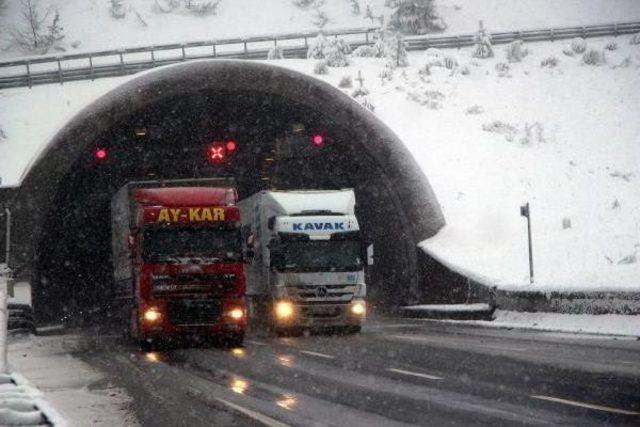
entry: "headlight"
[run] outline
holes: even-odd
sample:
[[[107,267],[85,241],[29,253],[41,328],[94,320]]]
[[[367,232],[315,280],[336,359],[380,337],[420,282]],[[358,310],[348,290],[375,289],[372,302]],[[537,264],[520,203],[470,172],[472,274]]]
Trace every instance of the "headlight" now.
[[[243,317],[244,319],[244,310],[243,310],[239,308],[235,308],[228,312],[229,317],[235,320],[241,320]]]
[[[156,322],[160,320],[162,316],[161,312],[157,309],[157,308],[153,307],[152,308],[148,308],[144,313],[144,320],[151,323],[152,322]]]
[[[364,316],[366,313],[366,303],[363,301],[357,301],[352,303],[351,308],[351,312],[356,315],[360,316]]]
[[[294,313],[294,308],[292,303],[287,301],[281,301],[276,303],[275,312],[277,319],[286,319],[292,317]]]

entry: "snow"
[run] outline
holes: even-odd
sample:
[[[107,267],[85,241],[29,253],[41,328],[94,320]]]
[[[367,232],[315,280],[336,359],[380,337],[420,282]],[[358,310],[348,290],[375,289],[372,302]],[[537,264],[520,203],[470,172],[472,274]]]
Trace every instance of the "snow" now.
[[[157,13],[152,0],[125,0],[127,15],[124,19],[113,19],[110,14],[107,1],[88,0],[40,0],[43,11],[50,7],[59,10],[65,33],[64,46],[67,52],[79,52],[216,39],[272,34],[317,31],[314,9],[303,10],[294,6],[292,0],[269,0],[269,13],[265,13],[264,0],[222,0],[216,16],[194,16],[184,13]],[[438,0],[435,4],[448,26],[444,34],[470,33],[476,31],[480,19],[491,31],[510,30],[629,21],[640,19],[640,3],[636,0],[521,0]],[[384,7],[385,0],[360,0],[362,14],[356,16],[351,13],[350,3],[344,0],[331,0],[319,9],[328,16],[327,30],[378,26],[379,22],[364,18],[365,4],[371,5],[375,15],[389,14],[389,9]],[[19,1],[7,1],[5,10],[0,13],[0,58],[9,58],[23,55],[11,43],[11,31],[19,26]]]
[[[61,417],[67,420],[69,425],[124,426],[138,426],[135,418],[130,409],[132,400],[124,390],[104,382],[104,376],[85,363],[71,356],[79,338],[70,334],[63,336],[21,337],[11,342],[9,348],[9,361],[13,371],[19,372],[35,386],[42,391],[42,398],[37,404],[43,405],[46,413],[48,408],[55,408]]]
[[[484,321],[472,320],[468,321],[448,320],[435,320],[454,323],[473,324],[488,327],[529,329],[556,332],[607,335],[622,337],[640,337],[640,315],[633,316],[608,314],[600,315],[588,315],[545,313],[531,313],[496,310],[493,321]]]
[[[370,94],[365,98],[375,106],[375,114],[398,134],[431,182],[449,224],[435,236],[419,245],[437,260],[479,282],[506,290],[549,291],[640,291],[640,192],[637,185],[640,178],[640,90],[640,45],[629,45],[629,36],[617,38],[618,50],[606,52],[607,64],[595,67],[582,64],[580,54],[570,58],[562,53],[569,42],[525,44],[531,53],[520,62],[507,64],[504,46],[496,46],[494,59],[471,59],[471,49],[413,52],[409,56],[411,66],[396,70],[391,80],[380,77],[386,62],[375,58],[352,58],[350,67],[330,68],[328,75],[313,75],[314,60],[265,61],[306,73],[336,86],[344,76],[356,77],[361,70]],[[83,107],[133,76],[0,91],[0,125],[7,137],[0,141],[0,177],[4,186],[16,186],[56,132]],[[634,17],[636,2],[589,1],[553,3],[557,8],[547,25],[563,25],[594,16],[601,22]],[[536,2],[519,2],[532,16],[521,16],[522,9],[503,6],[492,19],[508,27],[535,26],[537,17],[550,15]],[[535,282],[529,285],[526,225],[518,210],[525,201],[531,204]],[[460,65],[456,72],[437,66],[430,66],[430,75],[419,74],[425,63],[434,61],[434,57],[452,59]],[[502,3],[498,0],[461,3],[460,14]],[[587,39],[588,46],[601,50],[614,38]],[[540,63],[550,57],[558,60],[557,67],[540,67]],[[89,3],[85,10],[94,10],[97,4]]]
[[[427,304],[407,306],[401,307],[402,309],[410,311],[419,311],[442,312],[476,312],[489,311],[493,309],[489,304],[483,303],[473,303],[471,304]]]

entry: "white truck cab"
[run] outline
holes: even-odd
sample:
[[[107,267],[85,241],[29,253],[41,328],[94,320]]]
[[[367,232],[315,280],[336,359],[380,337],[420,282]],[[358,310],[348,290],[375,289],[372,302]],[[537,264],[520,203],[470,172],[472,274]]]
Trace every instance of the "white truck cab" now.
[[[366,314],[366,299],[365,265],[367,261],[367,252],[355,213],[355,196],[352,189],[335,191],[263,191],[239,202],[243,225],[250,229],[248,243],[254,252],[254,257],[247,269],[248,295],[250,315],[268,323],[279,332],[284,332],[304,328],[338,327],[351,332],[359,331]]]

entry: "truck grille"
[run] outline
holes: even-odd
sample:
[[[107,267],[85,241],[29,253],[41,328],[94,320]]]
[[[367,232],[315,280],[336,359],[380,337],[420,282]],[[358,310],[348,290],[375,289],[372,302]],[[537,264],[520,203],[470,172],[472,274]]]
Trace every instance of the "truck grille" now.
[[[236,274],[196,274],[192,275],[158,276],[152,277],[152,287],[154,294],[201,293],[205,292],[209,293],[220,294],[234,289],[236,281]]]
[[[175,300],[168,302],[167,311],[169,319],[174,325],[202,325],[218,323],[221,315],[221,308],[219,300]]]
[[[295,301],[304,304],[327,303],[346,303],[350,302],[356,289],[356,285],[344,284],[333,284],[315,285],[301,285],[287,286],[288,295]]]

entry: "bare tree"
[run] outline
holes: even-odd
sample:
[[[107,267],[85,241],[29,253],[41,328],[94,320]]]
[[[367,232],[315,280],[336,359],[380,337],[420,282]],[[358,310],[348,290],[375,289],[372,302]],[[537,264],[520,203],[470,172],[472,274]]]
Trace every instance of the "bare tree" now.
[[[43,12],[39,9],[37,0],[20,0],[21,8],[22,28],[14,30],[12,36],[15,43],[24,50],[39,50],[44,42],[43,35],[43,27],[50,14],[50,10]]]
[[[60,13],[56,10],[54,11],[50,8],[44,11],[40,9],[38,0],[20,0],[21,8],[22,27],[12,30],[12,37],[13,43],[26,52],[31,52],[46,53],[53,46],[58,45],[64,37],[63,28],[60,23]],[[46,25],[52,13],[53,11],[53,17],[49,25]]]

